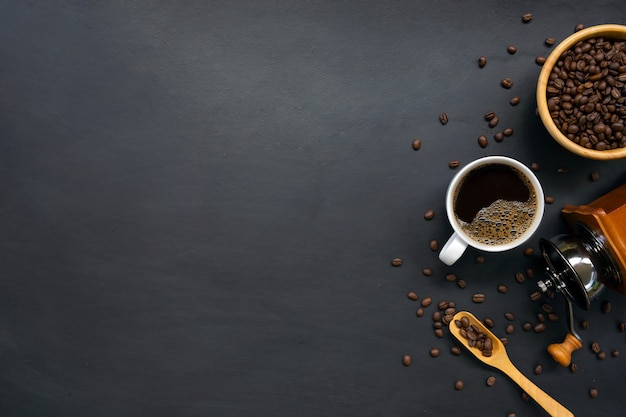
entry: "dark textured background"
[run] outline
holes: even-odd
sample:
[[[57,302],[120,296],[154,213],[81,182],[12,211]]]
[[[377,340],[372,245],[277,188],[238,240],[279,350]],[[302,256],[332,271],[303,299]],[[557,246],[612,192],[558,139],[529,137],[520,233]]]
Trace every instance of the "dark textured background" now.
[[[566,333],[563,299],[551,301],[562,319],[542,334],[521,331],[522,322],[536,319],[540,304],[529,301],[535,280],[518,285],[513,273],[543,267],[538,254],[525,258],[520,249],[475,260],[478,253],[470,249],[454,267],[445,267],[427,247],[433,237],[443,243],[450,233],[442,200],[453,173],[447,162],[456,158],[463,164],[486,154],[501,154],[542,165],[538,175],[555,204],[548,206],[536,239],[567,231],[558,211],[565,204],[586,204],[626,181],[625,161],[601,162],[581,159],[560,148],[548,137],[535,113],[536,55],[549,55],[544,38],[565,39],[577,24],[625,23],[626,5],[623,1],[574,2],[426,1],[14,1],[0,1],[0,416],[17,416],[504,416],[512,410],[520,416],[542,415],[535,403],[524,402],[516,385],[466,354],[456,358],[447,351],[454,343],[450,335],[438,340],[432,333],[431,306],[423,319],[415,316],[417,304],[407,299],[407,291],[457,302],[457,306],[496,319],[495,333],[504,336],[504,310],[516,313],[517,331],[509,336],[509,356],[525,374],[578,415],[618,415],[623,411],[626,340],[615,324],[626,319],[625,298],[612,291],[600,296],[614,304],[610,314],[601,314],[598,301],[589,312],[577,310],[577,319],[589,319],[584,348],[574,354],[580,370],[574,374],[549,359],[544,347]],[[475,138],[508,127],[516,129],[512,137],[480,149]],[[587,345],[597,340],[605,351],[624,350],[622,357],[597,361]],[[490,109],[500,114],[500,126],[490,130],[482,117]],[[469,282],[465,291],[443,279],[450,271]],[[487,293],[485,304],[471,304],[473,292]],[[503,76],[515,80],[511,91],[499,87]],[[424,141],[420,152],[410,149],[414,136]],[[427,351],[437,345],[443,356],[432,360]],[[400,364],[404,353],[414,356],[410,368]],[[389,266],[393,256],[405,259],[400,269]],[[451,121],[442,127],[437,116],[445,110]],[[436,219],[426,222],[422,214],[432,207]],[[494,374],[499,380],[491,389],[483,381]],[[476,65],[481,54],[490,60],[483,70]],[[455,379],[465,380],[464,391],[453,390]],[[507,295],[495,292],[501,282],[510,286]],[[594,385],[601,394],[589,400],[587,390]],[[531,373],[538,362],[545,364],[541,376]],[[514,108],[507,103],[515,94],[523,100]],[[523,13],[534,13],[532,23],[521,23]],[[432,278],[421,275],[423,267],[435,270]],[[510,43],[520,50],[513,56],[505,51]],[[588,180],[594,170],[601,174],[598,182]]]

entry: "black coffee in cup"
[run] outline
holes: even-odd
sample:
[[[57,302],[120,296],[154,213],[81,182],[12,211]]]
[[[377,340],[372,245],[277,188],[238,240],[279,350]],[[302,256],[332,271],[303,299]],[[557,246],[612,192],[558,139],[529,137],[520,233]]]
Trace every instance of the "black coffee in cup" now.
[[[503,164],[493,163],[478,167],[467,174],[457,188],[454,195],[454,211],[457,223],[460,227],[469,237],[477,242],[487,245],[501,245],[511,243],[524,234],[533,224],[533,219],[537,210],[537,194],[531,182],[522,172],[511,166]]]

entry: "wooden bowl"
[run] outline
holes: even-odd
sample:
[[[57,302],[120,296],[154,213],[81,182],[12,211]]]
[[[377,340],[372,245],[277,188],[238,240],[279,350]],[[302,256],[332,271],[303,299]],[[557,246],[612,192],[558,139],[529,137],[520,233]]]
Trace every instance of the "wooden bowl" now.
[[[626,26],[611,24],[593,26],[579,31],[573,34],[560,43],[552,52],[546,60],[540,73],[538,80],[536,95],[539,115],[544,125],[552,137],[561,145],[568,150],[576,154],[585,158],[599,160],[608,160],[626,158],[626,148],[619,148],[607,150],[601,150],[589,149],[576,143],[565,136],[553,120],[548,109],[546,89],[551,71],[563,53],[570,49],[579,41],[591,38],[602,37],[606,39],[626,39]]]

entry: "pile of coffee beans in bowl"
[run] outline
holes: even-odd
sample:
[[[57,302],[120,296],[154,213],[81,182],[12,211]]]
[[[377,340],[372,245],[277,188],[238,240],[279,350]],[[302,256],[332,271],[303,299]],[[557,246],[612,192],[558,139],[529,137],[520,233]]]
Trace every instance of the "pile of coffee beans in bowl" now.
[[[564,135],[570,140],[583,147],[600,151],[626,147],[626,41],[599,37],[580,41],[563,53],[554,66],[549,76],[546,92],[547,103],[551,118]]]

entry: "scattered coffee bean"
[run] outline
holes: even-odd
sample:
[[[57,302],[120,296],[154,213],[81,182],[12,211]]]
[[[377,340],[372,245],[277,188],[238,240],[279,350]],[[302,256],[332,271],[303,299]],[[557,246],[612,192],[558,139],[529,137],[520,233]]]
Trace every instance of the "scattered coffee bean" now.
[[[569,168],[567,167],[560,167],[557,169],[557,173],[567,173],[569,172]]]
[[[580,321],[580,327],[584,330],[588,329],[589,327],[589,321],[584,319]]]
[[[485,317],[483,320],[483,322],[487,327],[492,328],[494,327],[494,323],[493,319],[489,318],[490,317]]]
[[[505,136],[504,136],[503,132],[499,131],[501,132],[496,132],[494,135],[494,140],[499,143],[503,141]]]
[[[525,402],[526,402],[530,401],[530,397],[526,392],[522,392],[521,395],[522,400]]]
[[[533,171],[537,172],[540,171],[541,168],[539,163],[535,162],[533,162],[530,167]]]
[[[523,254],[526,256],[532,256],[534,253],[534,249],[531,247],[527,247],[523,250]]]
[[[546,60],[547,59],[543,56],[536,56],[535,59],[535,63],[540,66],[543,66],[545,64]]]
[[[499,117],[497,116],[496,116],[491,119],[490,119],[488,123],[491,128],[492,126],[492,128],[498,125],[499,121]]]
[[[599,360],[603,360],[606,359],[606,353],[603,351],[601,351],[596,354],[598,355],[596,355]]]
[[[517,48],[515,46],[511,45],[510,44],[507,48],[507,52],[512,55],[516,53],[517,52]]]
[[[462,289],[466,288],[467,286],[467,284],[465,280],[461,279],[460,278],[457,282],[457,285]]]
[[[429,352],[431,357],[435,358],[440,356],[440,349],[436,347],[435,348],[431,348]]]
[[[435,212],[433,209],[429,209],[425,212],[424,217],[424,219],[428,220],[432,220],[435,216]]]
[[[540,375],[542,373],[543,369],[543,367],[541,363],[540,363],[536,365],[533,372],[534,372],[535,375]]]
[[[598,390],[596,388],[593,388],[589,389],[589,394],[590,398],[594,399],[598,397]]]
[[[494,111],[487,111],[489,112],[485,113],[484,117],[486,121],[490,121],[496,117],[496,115]]]
[[[441,320],[442,316],[441,312],[439,311],[434,311],[431,316],[433,321],[435,322],[439,322]]]
[[[575,26],[574,31],[577,32],[583,29],[584,29],[584,25],[581,23],[580,23]]]
[[[438,241],[436,240],[431,240],[429,243],[429,247],[431,251],[437,251],[438,249]]]
[[[485,294],[479,293],[477,293],[472,295],[472,301],[475,303],[483,303],[485,300],[486,299]]]
[[[413,301],[417,301],[418,300],[418,296],[416,292],[410,291],[407,295],[409,299]]]
[[[441,329],[435,329],[434,332],[436,337],[441,338],[443,338],[444,334],[443,330]]]
[[[438,309],[442,311],[447,309],[449,305],[449,302],[445,300],[443,300],[438,303]]]
[[[530,299],[533,301],[537,301],[541,299],[542,298],[542,294],[538,291],[536,291],[530,294]]]
[[[514,332],[515,328],[514,324],[511,323],[507,325],[505,329],[505,333],[508,335],[512,334]]]
[[[454,385],[455,390],[459,391],[463,389],[464,387],[464,382],[461,380],[457,380]]]
[[[514,412],[509,412],[507,415],[507,417],[517,417],[517,414]]]
[[[569,367],[570,371],[570,372],[574,373],[577,372],[578,368],[577,364],[573,362],[572,362]]]
[[[395,267],[398,267],[402,265],[403,261],[401,258],[393,258],[391,262],[391,265]]]
[[[541,333],[546,330],[546,324],[544,323],[538,323],[534,325],[533,330],[536,333]]]
[[[480,68],[484,68],[486,66],[487,62],[487,58],[484,56],[480,56],[478,60],[479,69]]]
[[[619,356],[619,352],[618,350],[614,350],[611,352],[611,356],[614,358],[617,358]]]
[[[545,39],[545,44],[548,46],[552,46],[556,43],[556,39],[551,37],[549,37]]]
[[[623,321],[619,323],[618,326],[619,331],[622,332],[626,331],[626,322],[623,322]]]
[[[418,308],[416,311],[416,316],[418,317],[422,317],[424,314],[424,309],[422,308]]]
[[[484,135],[480,135],[478,138],[478,143],[481,148],[484,148],[488,146],[488,138]]]
[[[596,171],[592,172],[591,172],[589,177],[592,182],[595,182],[599,180],[600,178],[600,174]]]
[[[514,96],[510,101],[510,105],[515,106],[519,104],[521,100],[519,96]]]
[[[513,135],[514,131],[513,128],[512,128],[508,127],[510,128],[505,128],[503,132],[502,132],[505,137],[509,137]]]
[[[504,346],[508,345],[508,338],[504,337],[501,337],[500,340]]]
[[[491,376],[486,379],[486,385],[490,387],[493,387],[495,385],[496,381],[496,377],[495,376]]]
[[[515,316],[514,313],[510,312],[506,312],[504,315],[506,319],[510,321],[514,321],[515,320]]]
[[[610,301],[606,300],[601,303],[601,312],[604,314],[606,314],[610,312],[612,307]]]
[[[430,297],[426,297],[422,299],[421,303],[422,307],[426,308],[432,304],[432,298]]]
[[[542,311],[546,312],[544,313],[549,313],[553,312],[553,308],[551,304],[547,303],[543,303],[541,306]]]
[[[451,160],[449,163],[449,167],[453,169],[459,167],[460,165],[460,161],[458,160]]]
[[[475,258],[475,262],[481,264],[485,262],[485,257],[481,255],[479,255]]]
[[[450,350],[452,354],[457,355],[461,355],[462,351],[462,349],[458,346],[452,346]]]
[[[520,284],[525,282],[526,279],[523,273],[519,272],[516,272],[515,274],[515,278],[516,282],[520,283]]]
[[[533,279],[535,275],[534,270],[535,269],[529,268],[526,270],[526,274],[529,279]]]
[[[522,22],[524,23],[528,23],[532,21],[533,17],[534,16],[530,13],[527,13],[522,16]]]
[[[537,321],[540,323],[545,323],[545,317],[543,313],[538,313],[537,316]]]
[[[455,274],[449,273],[451,274],[447,274],[445,278],[447,282],[455,282],[457,278]]]
[[[433,274],[433,270],[430,268],[424,268],[422,271],[423,275],[426,276],[432,276]]]
[[[497,290],[499,293],[504,294],[508,292],[508,286],[504,284],[500,284],[499,286],[498,284]]]
[[[601,349],[599,344],[598,342],[595,342],[591,343],[590,347],[592,351],[592,352],[596,353],[600,352]]]
[[[532,323],[527,321],[528,322],[523,323],[522,328],[524,331],[528,331],[532,330],[533,326]]]
[[[559,317],[557,313],[551,312],[552,313],[548,313],[548,320],[552,322],[557,322],[559,319]]]
[[[421,141],[419,138],[415,138],[412,143],[412,148],[416,151],[420,149],[421,147],[422,142]]]
[[[550,196],[545,196],[545,203],[548,204],[553,204],[555,200],[554,197]]]
[[[402,358],[402,362],[404,366],[410,366],[412,362],[412,358],[411,355],[407,354],[404,354]]]
[[[444,125],[448,123],[449,119],[447,113],[443,112],[439,115],[439,120],[442,125]]]
[[[506,77],[502,79],[501,84],[503,88],[509,89],[513,86],[513,82],[511,78]]]

